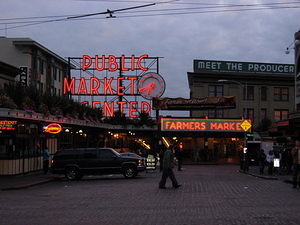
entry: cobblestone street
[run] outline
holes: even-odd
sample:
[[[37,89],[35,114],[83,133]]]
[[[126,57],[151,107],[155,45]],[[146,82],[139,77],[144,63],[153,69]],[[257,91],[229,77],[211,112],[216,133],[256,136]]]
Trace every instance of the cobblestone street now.
[[[18,225],[53,224],[68,225],[72,224],[131,225],[197,225],[202,224],[209,225],[238,224],[245,225],[262,224],[283,225],[300,224],[300,214],[300,189],[292,189],[291,185],[279,180],[267,180],[237,172],[240,167],[231,165],[214,165],[194,166],[184,166],[184,170],[179,172],[175,171],[178,182],[184,186],[178,189],[172,189],[169,179],[167,183],[167,189],[158,189],[158,184],[161,175],[158,171],[140,174],[137,179],[125,179],[121,176],[94,176],[86,177],[80,181],[70,182],[64,179],[26,189],[0,192],[0,225]]]

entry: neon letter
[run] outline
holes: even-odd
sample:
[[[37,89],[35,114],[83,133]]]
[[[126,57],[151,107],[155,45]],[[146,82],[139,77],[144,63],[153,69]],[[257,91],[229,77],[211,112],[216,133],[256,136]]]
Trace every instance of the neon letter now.
[[[142,101],[141,104],[141,112],[148,113],[150,112],[151,108],[150,104],[149,103],[149,102]]]
[[[96,70],[101,71],[105,69],[105,55],[102,55],[102,65],[99,69],[98,63],[99,65],[99,58],[98,57],[100,56],[96,55],[95,58],[95,68]]]
[[[87,95],[87,90],[85,80],[84,78],[80,78],[80,82],[78,90],[78,95],[82,93],[86,95]]]
[[[129,77],[126,79],[130,80],[130,93],[132,96],[135,92],[135,87],[134,84],[136,79],[137,81],[137,77]]]
[[[111,84],[114,78],[112,76],[109,80],[108,82],[106,76],[104,79],[104,94],[106,95],[107,94],[107,90],[109,90],[110,94],[113,94],[113,90],[112,89]]]
[[[128,103],[125,101],[118,101],[117,103],[120,107],[119,106],[121,114],[123,113],[124,109],[124,105]]]
[[[149,55],[145,54],[141,56],[140,56],[137,62],[138,67],[143,71],[147,71],[148,70],[147,66],[146,68],[141,65],[141,63],[142,59],[147,58],[149,57],[147,56]]]
[[[135,106],[133,105],[137,105],[137,102],[135,101],[133,101],[128,104],[130,104],[129,109],[129,117],[131,118],[135,118],[138,116],[135,114],[133,114],[133,112],[137,112],[137,110]]]
[[[64,78],[63,92],[65,95],[68,91],[68,94],[70,91],[72,95],[73,94],[75,93],[75,79],[74,77],[70,79],[66,78]]]
[[[92,65],[92,58],[91,57],[87,55],[83,55],[82,60],[82,70],[86,70],[88,68]]]
[[[123,54],[121,57],[121,70],[124,71],[129,71],[129,68],[126,68],[125,65],[125,57]]]
[[[117,86],[117,95],[124,95],[124,92],[122,90],[126,88],[120,84],[122,84],[122,80],[124,80],[124,77],[118,77],[117,80],[118,81]]]
[[[90,93],[92,96],[95,92],[96,95],[99,95],[98,88],[99,90],[100,84],[99,79],[95,78],[96,77],[91,77],[90,80]],[[94,83],[96,83],[96,86],[94,86]]]
[[[106,102],[105,100],[103,108],[104,110],[104,115],[106,118],[108,114],[107,114],[108,112],[110,116],[113,116],[114,114],[114,102]]]
[[[116,61],[116,57],[112,55],[109,55],[108,62],[108,70],[110,71],[114,71],[118,70],[118,65]]]

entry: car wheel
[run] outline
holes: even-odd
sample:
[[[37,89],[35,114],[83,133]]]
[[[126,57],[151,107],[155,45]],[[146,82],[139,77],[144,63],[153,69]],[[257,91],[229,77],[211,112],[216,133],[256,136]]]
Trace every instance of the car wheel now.
[[[125,178],[133,178],[137,175],[137,171],[136,167],[132,166],[128,166],[124,168],[123,174]]]
[[[67,169],[66,167],[65,175],[68,180],[75,180],[79,178],[80,176],[80,174],[78,168],[74,167],[68,167]]]

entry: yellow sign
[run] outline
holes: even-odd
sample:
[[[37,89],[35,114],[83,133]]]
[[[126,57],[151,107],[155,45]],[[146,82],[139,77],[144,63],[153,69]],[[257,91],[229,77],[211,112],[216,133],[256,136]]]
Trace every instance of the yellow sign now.
[[[245,120],[241,123],[240,127],[241,125],[241,127],[244,131],[248,131],[251,127],[252,126],[250,122],[246,120]]]

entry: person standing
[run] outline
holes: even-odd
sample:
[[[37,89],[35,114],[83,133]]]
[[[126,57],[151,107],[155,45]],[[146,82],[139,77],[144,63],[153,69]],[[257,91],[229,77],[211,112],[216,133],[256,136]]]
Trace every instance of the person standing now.
[[[49,162],[50,154],[48,150],[48,149],[47,145],[46,147],[43,151],[43,170],[44,174],[47,174],[48,172],[49,166]]]
[[[265,154],[263,149],[262,148],[259,156],[259,166],[260,174],[262,175],[264,174],[264,170],[266,158],[266,154]]]
[[[178,166],[177,164],[178,168],[178,171],[181,171],[182,169],[183,154],[183,149],[181,147],[177,147],[175,150],[176,155],[178,162],[177,161]]]
[[[274,152],[271,150],[270,150],[266,158],[266,160],[268,164],[268,175],[272,175],[273,173],[274,156]]]
[[[161,189],[165,189],[166,187],[165,188],[166,181],[168,177],[171,179],[173,187],[176,188],[178,188],[183,185],[178,184],[173,171],[174,163],[174,159],[173,146],[169,146],[165,152],[163,158],[163,168],[162,175],[161,179],[159,183],[159,188]]]
[[[298,184],[298,176],[300,169],[300,140],[296,140],[295,146],[292,150],[291,152],[293,160],[293,188],[297,188],[297,183],[300,187],[300,180]]]

